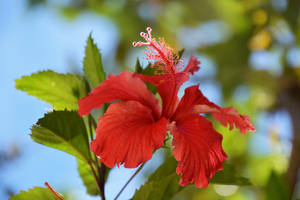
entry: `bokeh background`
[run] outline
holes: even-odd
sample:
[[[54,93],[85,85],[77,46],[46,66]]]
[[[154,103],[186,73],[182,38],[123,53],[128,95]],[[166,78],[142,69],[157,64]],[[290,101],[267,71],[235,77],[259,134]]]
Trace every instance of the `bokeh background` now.
[[[216,103],[225,106],[234,105],[241,113],[249,115],[256,128],[256,133],[243,135],[236,131],[231,132],[215,123],[216,128],[224,137],[223,148],[229,156],[228,162],[234,165],[241,175],[249,178],[253,185],[244,187],[217,185],[211,185],[205,190],[190,186],[181,191],[174,199],[192,200],[203,199],[207,200],[222,199],[236,200],[261,199],[287,199],[290,193],[293,199],[300,198],[299,170],[300,160],[300,34],[299,18],[300,0],[187,0],[183,1],[151,0],[23,0],[18,1],[0,1],[0,80],[1,94],[0,103],[1,107],[0,172],[0,199],[8,199],[10,195],[37,186],[42,186],[46,180],[60,192],[65,193],[75,199],[96,199],[85,194],[85,189],[77,172],[75,159],[66,154],[35,143],[29,137],[31,126],[52,107],[14,88],[14,79],[39,71],[49,69],[62,73],[70,72],[82,73],[82,63],[87,36],[91,33],[101,51],[105,70],[110,73],[117,73],[134,67],[137,57],[145,64],[141,48],[133,48],[131,42],[140,40],[139,33],[151,25],[154,36],[161,36],[173,47],[178,50],[185,48],[183,58],[186,62],[191,54],[199,58],[201,62],[201,69],[183,86],[179,95],[181,96],[185,87],[199,83],[203,93]],[[120,199],[129,199],[145,180],[146,176],[155,170],[164,161],[159,150],[153,158],[122,194]],[[121,168],[111,170],[106,188],[107,199],[112,199],[135,170]]]

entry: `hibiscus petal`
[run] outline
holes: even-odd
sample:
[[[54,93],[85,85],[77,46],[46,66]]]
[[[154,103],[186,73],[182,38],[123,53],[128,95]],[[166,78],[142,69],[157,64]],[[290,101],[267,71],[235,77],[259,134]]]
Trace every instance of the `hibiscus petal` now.
[[[188,64],[184,70],[186,72],[188,72],[192,74],[193,76],[194,72],[195,72],[199,70],[200,69],[199,64],[200,66],[200,62],[196,57],[192,56],[191,56],[189,61]]]
[[[180,87],[188,78],[189,77],[188,73],[183,72],[179,72],[174,75],[172,74],[157,75],[151,76],[139,74],[136,73],[135,76],[139,77],[141,79],[146,82],[150,82],[156,86],[157,90],[160,95],[162,99],[163,106],[162,115],[168,118],[172,116],[179,102],[179,100],[177,94]]]
[[[91,144],[91,149],[101,160],[105,165],[112,168],[116,164],[123,164],[127,168],[134,168],[143,162],[151,159],[153,150],[160,148],[163,144],[166,133],[167,120],[163,118],[156,122],[149,108],[136,101],[127,101],[122,103],[117,102],[110,105],[104,116],[99,118],[98,125],[96,130],[97,134],[96,139]]]
[[[209,184],[209,180],[214,176],[216,172],[222,169],[222,163],[226,160],[227,156],[222,148],[222,136],[214,130],[211,123],[203,117],[197,114],[189,114],[182,117],[176,119],[176,127],[170,132],[173,136],[173,140],[172,144],[174,145],[173,153],[175,158],[178,162],[177,168],[176,170],[177,174],[181,174],[180,184],[184,186],[190,183],[194,182],[197,187],[202,187],[206,188]]]
[[[125,101],[132,100],[137,101],[153,110],[154,114],[157,118],[160,116],[161,108],[159,102],[151,92],[147,90],[145,83],[140,79],[138,77],[134,77],[130,72],[122,72],[116,76],[111,74],[108,78],[100,84],[97,88],[93,89],[89,96],[83,98],[79,100],[79,112],[80,116],[88,114],[92,109],[101,107],[104,103],[111,102],[117,100],[121,100]]]
[[[252,125],[248,116],[246,115],[240,115],[237,110],[233,107],[228,107],[226,108],[222,108],[218,111],[220,112],[212,112],[213,117],[215,120],[220,122],[223,126],[227,127],[228,123],[231,131],[234,127],[234,126],[238,129],[243,133],[246,133],[247,131],[248,130],[254,132],[255,130],[254,126]]]
[[[141,79],[145,82],[149,82],[155,85],[159,94],[161,96],[163,104],[162,116],[165,116],[166,118],[170,118],[174,113],[179,101],[178,96],[177,98],[178,91],[182,84],[189,79],[189,73],[191,73],[192,74],[200,69],[199,65],[200,63],[196,58],[192,56],[187,66],[184,70],[180,72],[175,70],[170,73],[164,73],[161,75],[156,75],[152,76],[140,74],[135,73],[135,76],[139,77]]]
[[[189,112],[194,112],[193,108],[194,108],[195,105],[199,105],[199,110],[201,105],[202,107],[204,112],[198,112],[200,113],[204,113],[209,109],[211,109],[211,111],[217,111],[220,107],[213,103],[208,100],[202,93],[198,88],[199,88],[199,85],[195,85],[197,86],[192,86],[185,89],[185,92],[183,97],[182,97],[180,102],[176,110],[176,112],[174,115],[174,117],[178,117],[178,116],[183,114],[184,115],[188,113]]]
[[[248,131],[255,131],[254,127],[251,123],[248,116],[244,115],[240,115],[235,108],[231,107],[226,108],[222,108],[215,104],[209,101],[202,93],[198,88],[200,86],[200,85],[192,86],[186,89],[184,95],[179,104],[175,114],[174,114],[173,118],[179,117],[180,115],[184,115],[189,112],[192,113],[212,113],[213,118],[221,123],[225,127],[229,124],[231,131],[235,127],[239,129],[242,133],[246,133],[248,129]]]

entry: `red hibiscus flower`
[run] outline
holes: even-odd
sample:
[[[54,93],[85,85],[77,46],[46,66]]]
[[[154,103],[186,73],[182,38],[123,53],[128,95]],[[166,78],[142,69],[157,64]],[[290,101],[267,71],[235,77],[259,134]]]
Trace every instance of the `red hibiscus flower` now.
[[[154,61],[156,72],[153,76],[127,72],[123,72],[116,76],[112,74],[88,95],[79,101],[79,115],[89,114],[92,109],[101,107],[104,103],[113,102],[102,117],[98,121],[96,138],[91,144],[91,149],[101,160],[106,166],[111,167],[122,164],[127,168],[134,168],[152,157],[153,150],[162,147],[168,130],[173,137],[172,145],[174,146],[173,153],[175,158],[178,162],[176,172],[181,175],[180,184],[184,186],[195,181],[197,187],[207,187],[211,178],[218,171],[222,169],[222,163],[226,160],[227,156],[222,148],[222,136],[214,130],[212,123],[199,114],[204,113],[212,113],[213,118],[225,126],[230,125],[231,130],[234,126],[244,133],[248,130],[255,131],[247,116],[241,115],[232,107],[222,108],[209,101],[198,88],[198,85],[187,88],[183,97],[179,100],[177,94],[181,85],[189,79],[189,75],[200,69],[199,62],[195,57],[191,57],[186,68],[170,48],[161,39],[158,43],[151,35],[151,29],[147,28],[148,33],[140,33],[147,42],[133,42],[134,46],[143,45],[147,47],[146,55],[148,60]],[[154,84],[162,100],[162,106],[151,92],[146,89],[145,81]]]

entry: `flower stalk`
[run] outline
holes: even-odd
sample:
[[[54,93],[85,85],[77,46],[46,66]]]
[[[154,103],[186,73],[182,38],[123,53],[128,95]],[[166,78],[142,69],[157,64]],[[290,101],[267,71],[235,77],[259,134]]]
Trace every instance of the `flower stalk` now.
[[[52,188],[48,182],[46,182],[44,183],[47,188],[53,193],[58,200],[64,200],[64,198],[57,192]]]

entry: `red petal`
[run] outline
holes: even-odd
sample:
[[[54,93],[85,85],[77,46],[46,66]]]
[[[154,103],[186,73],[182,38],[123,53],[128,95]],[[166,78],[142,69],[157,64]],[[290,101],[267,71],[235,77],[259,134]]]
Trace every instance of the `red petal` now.
[[[231,131],[234,127],[234,126],[239,129],[242,133],[246,133],[248,129],[248,131],[253,131],[254,133],[255,129],[253,125],[252,125],[248,116],[246,115],[240,115],[237,110],[233,107],[229,107],[225,108],[222,108],[218,111],[220,112],[212,112],[212,114],[215,120],[219,121],[222,125],[226,127],[229,124]]]
[[[162,147],[166,132],[167,119],[163,118],[156,122],[155,121],[149,108],[136,101],[127,101],[122,103],[117,102],[110,105],[104,116],[100,117],[98,122],[96,139],[91,144],[91,149],[101,160],[105,165],[112,168],[115,164],[119,165],[124,163],[126,168],[135,168],[141,163],[151,159],[153,150]]]
[[[178,104],[179,100],[177,96],[178,91],[181,85],[187,80],[188,80],[188,73],[183,72],[179,72],[174,75],[173,74],[169,74],[150,76],[139,74],[134,74],[141,79],[146,82],[150,82],[156,86],[157,90],[161,97],[162,98],[163,106],[162,116],[168,118],[172,116]]]
[[[226,160],[227,156],[222,148],[222,136],[214,130],[211,123],[203,117],[197,114],[189,114],[176,120],[176,127],[170,132],[174,135],[172,144],[176,147],[172,150],[175,158],[178,162],[176,172],[181,175],[180,185],[184,186],[190,183],[194,182],[197,187],[202,187],[206,188],[209,184],[209,180],[213,177],[216,172],[222,169],[222,163]]]
[[[146,86],[142,80],[138,78],[133,76],[130,72],[122,72],[116,76],[111,74],[108,78],[100,84],[97,88],[93,89],[89,96],[83,98],[79,100],[79,112],[80,116],[88,114],[92,109],[101,107],[104,103],[111,102],[117,100],[121,100],[125,101],[132,100],[137,101],[153,110],[154,114],[157,118],[160,116],[161,109],[160,105],[158,101],[152,93],[148,91]]]
[[[192,56],[186,68],[181,72],[175,71],[172,73],[166,73],[162,75],[157,75],[151,76],[139,74],[135,74],[135,76],[139,77],[141,79],[146,82],[149,82],[155,85],[159,94],[160,94],[163,103],[162,116],[169,118],[173,115],[177,106],[179,102],[179,100],[177,96],[178,92],[179,89],[184,82],[188,80],[189,76],[189,73],[193,73],[201,68],[198,65],[201,63],[196,58]]]
[[[231,107],[226,108],[222,108],[215,104],[209,101],[202,93],[198,88],[200,86],[196,85],[188,88],[185,90],[185,94],[181,100],[175,113],[173,117],[174,119],[186,114],[187,113],[212,113],[214,119],[220,122],[224,126],[230,125],[230,130],[232,130],[234,126],[239,129],[242,133],[246,133],[248,129],[248,131],[255,131],[254,127],[251,123],[248,116],[244,115],[240,115],[235,108]]]
[[[181,115],[187,115],[185,114],[194,112],[193,108],[194,108],[195,105],[198,105],[205,106],[205,111],[209,110],[207,109],[209,108],[213,109],[218,110],[220,107],[209,101],[202,93],[199,89],[198,90],[199,85],[195,85],[197,86],[192,86],[185,89],[185,93],[180,102],[178,106],[175,115],[174,113],[174,118],[178,117]]]
[[[197,60],[199,59],[195,58],[197,57],[191,56],[189,61],[188,64],[184,70],[186,72],[188,72],[192,74],[193,76],[194,72],[195,72],[199,70],[200,69],[199,64],[200,66],[200,61]]]

